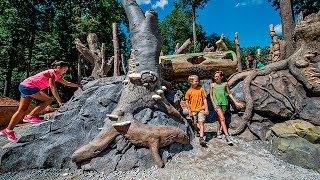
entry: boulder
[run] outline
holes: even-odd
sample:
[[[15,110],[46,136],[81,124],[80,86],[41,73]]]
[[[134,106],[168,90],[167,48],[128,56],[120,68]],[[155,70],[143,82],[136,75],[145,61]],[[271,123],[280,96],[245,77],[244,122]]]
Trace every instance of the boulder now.
[[[267,138],[270,142],[270,149],[272,153],[281,159],[293,164],[301,166],[307,168],[314,169],[320,172],[320,127],[312,125],[312,124],[302,120],[290,120],[283,123],[279,123],[273,126],[267,135]]]

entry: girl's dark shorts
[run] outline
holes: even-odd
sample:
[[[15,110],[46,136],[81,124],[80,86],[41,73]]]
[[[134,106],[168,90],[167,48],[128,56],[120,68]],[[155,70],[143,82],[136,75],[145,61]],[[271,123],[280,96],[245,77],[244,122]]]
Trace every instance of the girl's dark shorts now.
[[[39,88],[32,88],[26,87],[20,84],[19,87],[19,91],[21,92],[21,96],[25,98],[26,97],[37,93],[41,91]]]

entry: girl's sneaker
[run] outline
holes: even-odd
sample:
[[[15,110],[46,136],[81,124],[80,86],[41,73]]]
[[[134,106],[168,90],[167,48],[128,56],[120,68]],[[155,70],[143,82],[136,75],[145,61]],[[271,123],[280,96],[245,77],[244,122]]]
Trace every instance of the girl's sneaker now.
[[[32,116],[25,116],[23,120],[23,122],[33,123],[31,124],[40,123],[44,121],[39,118],[40,117]]]
[[[222,139],[223,138],[222,133],[223,132],[219,130],[218,132],[217,130],[217,137],[218,139]]]
[[[16,142],[17,140],[17,139],[13,130],[11,131],[10,131],[5,128],[6,129],[4,129],[0,131],[0,135],[7,135],[8,140],[12,142]]]
[[[229,135],[225,136],[228,146],[229,145],[233,145],[233,143],[231,139],[230,135]]]

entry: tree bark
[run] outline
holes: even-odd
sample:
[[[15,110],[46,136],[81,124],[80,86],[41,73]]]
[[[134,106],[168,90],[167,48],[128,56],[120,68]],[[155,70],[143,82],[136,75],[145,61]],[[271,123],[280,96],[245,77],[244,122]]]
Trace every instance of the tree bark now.
[[[236,32],[235,35],[235,42],[236,48],[237,62],[237,66],[238,72],[242,72],[242,68],[241,57],[240,45],[239,43],[238,32]]]
[[[196,27],[196,22],[195,18],[196,20],[195,15],[196,17],[195,12],[195,6],[196,5],[192,4],[192,16],[193,20],[192,18],[193,28],[193,34],[194,48],[194,54],[197,50],[197,42]]]
[[[107,64],[104,59],[105,53],[105,51],[103,47],[101,48],[101,52],[98,48],[98,39],[95,33],[89,33],[87,39],[89,47],[89,49],[82,44],[80,40],[81,39],[76,38],[75,41],[76,47],[79,52],[92,64],[93,68],[91,75],[94,79],[98,79],[107,76],[107,74],[111,67],[111,64],[114,58],[110,58],[110,59]]]
[[[194,74],[198,75],[202,79],[211,79],[213,76],[215,71],[220,70],[224,72],[227,77],[236,72],[237,66],[237,58],[235,53],[231,51],[228,51],[223,53],[210,52],[206,53],[195,53],[175,55],[161,56],[160,59],[161,74],[163,78],[169,81],[177,81],[186,80],[190,74]],[[234,59],[225,59],[230,52],[233,58]]]
[[[113,38],[114,54],[114,76],[118,76],[120,75],[119,64],[119,46],[117,34],[118,34],[117,31],[117,23],[113,23],[112,26]]]
[[[184,42],[182,46],[180,46],[177,50],[177,46],[176,45],[176,50],[175,54],[184,54],[188,48],[191,44],[191,42],[190,38],[188,39]]]
[[[125,61],[124,56],[125,55],[121,54],[121,59],[122,69],[125,75],[126,74],[127,74],[126,68],[125,65]]]
[[[283,40],[284,40],[286,45],[285,50],[285,58],[287,58],[293,54],[295,49],[295,44],[293,39],[294,29],[295,28],[294,17],[293,11],[292,0],[280,0],[280,10],[281,16],[282,28]]]
[[[81,81],[81,54],[82,53],[78,52],[78,56],[77,69],[78,83],[79,85]]]

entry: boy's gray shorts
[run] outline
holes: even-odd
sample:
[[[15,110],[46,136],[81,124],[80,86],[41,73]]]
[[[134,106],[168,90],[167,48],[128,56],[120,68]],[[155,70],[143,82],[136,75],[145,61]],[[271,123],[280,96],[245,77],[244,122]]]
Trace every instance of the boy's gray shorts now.
[[[199,121],[204,122],[205,120],[205,116],[204,112],[206,111],[202,110],[198,112],[192,112],[193,117],[191,118],[193,118],[193,122],[195,123]]]

